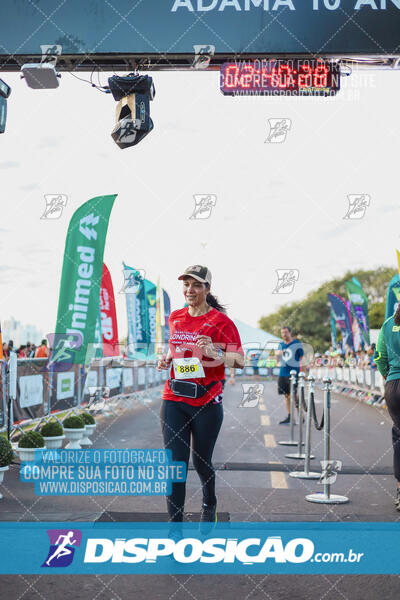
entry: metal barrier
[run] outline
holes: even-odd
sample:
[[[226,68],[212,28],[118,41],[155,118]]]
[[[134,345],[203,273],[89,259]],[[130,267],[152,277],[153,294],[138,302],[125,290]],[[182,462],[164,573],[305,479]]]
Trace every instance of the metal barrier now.
[[[44,421],[46,421],[62,412],[66,414],[76,413],[83,408],[96,414],[115,415],[117,407],[122,404],[129,405],[134,401],[143,403],[151,388],[159,396],[158,386],[168,378],[168,372],[155,373],[155,365],[150,367],[144,363],[125,359],[121,357],[110,357],[92,361],[90,368],[86,370],[82,365],[69,365],[68,370],[58,371],[54,368],[54,364],[49,366],[47,359],[19,359],[17,366],[17,389],[16,398],[12,400],[10,410],[11,434],[22,430],[22,425],[36,424],[36,428]],[[9,388],[7,361],[0,361],[0,431],[7,431],[7,403]]]
[[[314,401],[314,384],[315,378],[311,374],[308,378],[309,385],[307,407],[306,432],[304,462],[304,471],[293,471],[289,473],[289,476],[294,478],[309,479],[320,479],[321,473],[314,472],[310,471],[310,459],[315,458],[311,453],[311,430],[312,408]],[[303,391],[304,389],[304,376],[303,378]]]
[[[329,377],[335,385],[340,385],[345,388],[347,383],[349,387],[356,388],[366,392],[382,397],[384,393],[384,382],[380,372],[376,369],[362,369],[358,367],[349,367],[327,366],[325,367],[311,367],[309,373],[313,375],[316,380],[323,381],[324,378]]]
[[[299,399],[298,402],[298,451],[295,453],[289,453],[285,455],[286,458],[297,459],[306,459],[306,454],[302,452],[304,444],[303,441],[303,409],[307,412],[307,407],[304,400],[304,380],[305,376],[304,372],[300,372],[298,376]],[[315,458],[312,455],[308,454],[308,460]]]
[[[332,462],[330,456],[330,413],[331,401],[330,403],[332,379],[326,376],[323,381],[324,383],[324,413],[323,417],[324,421],[324,451],[323,472],[320,479],[324,486],[324,492],[310,494],[306,496],[306,500],[310,502],[328,504],[339,504],[346,503],[350,500],[347,497],[330,493],[331,484],[333,479],[331,471]]]
[[[317,366],[313,365],[308,370],[308,374],[313,375],[316,381],[322,382],[325,377],[330,377],[334,385],[334,391],[338,393],[344,393],[349,396],[359,399],[370,405],[385,406],[384,395],[384,382],[380,372],[376,369],[355,367],[351,366]],[[257,369],[259,377],[268,379],[279,376],[280,367],[260,367]],[[235,372],[238,377],[255,375],[255,371],[253,367],[246,366],[244,369],[236,369]],[[290,441],[292,446],[294,440],[291,435]],[[226,374],[229,375],[229,369],[226,369]]]
[[[297,373],[295,370],[291,370],[290,373],[290,440],[278,441],[278,445],[293,446],[299,445],[295,439],[294,435],[295,417],[295,409],[296,385]]]

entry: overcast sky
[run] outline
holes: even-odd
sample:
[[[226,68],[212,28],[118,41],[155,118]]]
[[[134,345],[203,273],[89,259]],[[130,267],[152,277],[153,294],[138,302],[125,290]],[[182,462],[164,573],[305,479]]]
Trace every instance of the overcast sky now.
[[[400,73],[385,71],[358,72],[343,82],[344,88],[335,99],[226,98],[220,93],[218,72],[153,73],[157,94],[150,107],[155,129],[138,146],[120,151],[110,136],[115,120],[115,103],[111,95],[103,94],[64,72],[58,90],[31,90],[17,74],[1,74],[13,88],[8,103],[7,131],[0,138],[1,221],[0,270],[1,279],[0,316],[2,320],[12,316],[26,324],[35,324],[47,332],[54,331],[66,231],[73,212],[89,198],[99,195],[117,193],[106,242],[105,261],[111,271],[116,295],[120,337],[126,336],[126,313],[122,285],[122,263],[145,270],[147,278],[156,282],[158,276],[171,297],[173,310],[184,305],[178,276],[188,264],[206,264],[213,273],[213,292],[229,307],[229,315],[256,326],[258,319],[290,301],[298,300],[330,278],[342,275],[347,269],[374,268],[380,265],[395,266],[395,248],[399,246],[399,219]],[[68,203],[59,221],[41,219],[45,205],[44,194],[67,194]],[[291,129],[284,144],[265,143],[269,131],[268,118],[291,118]],[[215,194],[218,200],[208,220],[191,220],[195,194]],[[349,194],[369,194],[372,200],[362,220],[345,220]],[[291,294],[272,294],[277,282],[276,269],[297,269],[300,276]]]

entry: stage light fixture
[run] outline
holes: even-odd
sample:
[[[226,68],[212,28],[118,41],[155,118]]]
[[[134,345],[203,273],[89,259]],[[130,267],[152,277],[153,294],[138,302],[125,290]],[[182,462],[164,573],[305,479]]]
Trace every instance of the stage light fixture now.
[[[25,79],[28,86],[33,89],[53,89],[59,87],[59,78],[62,76],[57,72],[54,64],[44,62],[42,63],[26,63],[21,68],[22,73],[21,78]]]
[[[121,77],[116,75],[109,78],[109,89],[115,99],[118,103],[116,111],[116,124],[111,134],[116,144],[122,149],[137,145],[153,128],[153,122],[150,116],[150,101],[155,97],[155,89],[152,78],[146,75],[139,75],[132,73],[127,76]]]
[[[11,87],[5,82],[0,78],[0,134],[5,132],[6,121],[7,115],[7,99],[11,92]]]

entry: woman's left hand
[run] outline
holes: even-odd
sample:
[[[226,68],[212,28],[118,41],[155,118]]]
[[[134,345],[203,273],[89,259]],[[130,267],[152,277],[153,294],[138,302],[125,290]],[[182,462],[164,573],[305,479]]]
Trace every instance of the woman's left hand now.
[[[213,345],[211,337],[204,335],[199,335],[196,340],[196,345],[201,348],[205,356],[212,358],[215,358],[217,350]]]

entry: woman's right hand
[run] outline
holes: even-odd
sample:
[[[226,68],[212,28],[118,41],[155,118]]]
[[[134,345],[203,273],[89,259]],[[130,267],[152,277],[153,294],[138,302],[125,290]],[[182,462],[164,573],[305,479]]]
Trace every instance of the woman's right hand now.
[[[159,359],[158,361],[157,370],[165,370],[169,368],[172,361],[172,357],[168,357],[166,354],[163,354]]]

